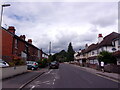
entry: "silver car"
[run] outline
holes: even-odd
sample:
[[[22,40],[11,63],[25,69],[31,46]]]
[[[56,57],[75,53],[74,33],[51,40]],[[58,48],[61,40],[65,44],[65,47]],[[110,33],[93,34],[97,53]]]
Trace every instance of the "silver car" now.
[[[10,65],[8,63],[1,59],[0,60],[0,67],[8,67]]]

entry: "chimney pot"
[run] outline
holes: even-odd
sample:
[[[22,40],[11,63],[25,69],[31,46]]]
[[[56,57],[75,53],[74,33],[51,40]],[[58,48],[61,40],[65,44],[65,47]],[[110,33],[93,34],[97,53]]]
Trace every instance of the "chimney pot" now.
[[[20,38],[24,40],[25,40],[26,36],[25,38],[25,35],[20,35]]]
[[[103,37],[102,34],[99,34],[98,37]]]
[[[102,34],[98,34],[98,43],[101,43],[103,39],[103,38]]]
[[[85,46],[86,50],[88,48],[88,44],[86,44]]]
[[[32,44],[32,39],[28,39],[28,43]]]
[[[15,34],[15,30],[14,26],[9,26],[8,31],[14,34]]]

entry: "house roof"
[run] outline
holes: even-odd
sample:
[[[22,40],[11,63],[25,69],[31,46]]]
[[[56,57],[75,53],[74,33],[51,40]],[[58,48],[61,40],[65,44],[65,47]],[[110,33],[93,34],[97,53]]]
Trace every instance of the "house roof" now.
[[[118,38],[120,34],[115,32],[112,32],[112,33],[104,37],[102,42],[99,44],[98,43],[98,48],[102,47],[103,46],[112,46],[112,41],[117,38]]]
[[[81,53],[79,52],[77,52],[76,57],[81,55]]]
[[[99,44],[91,44],[86,50],[85,52],[89,52],[96,49],[98,45]]]
[[[39,50],[40,49],[35,46],[22,39],[18,36],[10,32],[4,28],[2,26],[2,30],[5,30],[6,31],[14,37],[19,40],[26,43],[26,44],[31,46]]]
[[[120,40],[120,33],[117,38],[113,39],[113,41]]]
[[[92,44],[89,46],[88,47],[88,48],[81,50],[81,53],[84,53],[82,54],[87,53],[91,51],[97,49],[95,48],[99,48],[103,46],[112,46],[112,41],[120,38],[120,34],[115,32],[113,32],[103,38],[103,41],[100,43]]]

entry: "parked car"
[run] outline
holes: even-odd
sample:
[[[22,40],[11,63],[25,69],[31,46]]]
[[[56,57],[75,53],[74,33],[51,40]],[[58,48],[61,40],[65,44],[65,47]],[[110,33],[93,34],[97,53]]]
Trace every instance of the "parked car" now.
[[[53,63],[52,61],[49,65],[49,68],[52,69],[58,69],[59,67],[59,62],[55,61]]]
[[[1,59],[0,60],[0,67],[8,67],[10,65],[8,63]]]
[[[38,63],[34,61],[26,61],[27,65],[27,69],[30,70],[37,70],[38,68]]]
[[[38,68],[38,66],[32,65],[27,65],[27,69],[30,70],[37,70]]]

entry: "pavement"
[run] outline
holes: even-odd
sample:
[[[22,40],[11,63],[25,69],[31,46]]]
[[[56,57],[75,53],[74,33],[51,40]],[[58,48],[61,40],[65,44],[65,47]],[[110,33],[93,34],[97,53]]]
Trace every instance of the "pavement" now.
[[[103,72],[92,68],[79,66],[77,65],[79,67],[84,70],[88,71],[88,72],[92,73],[106,77],[116,80],[119,82],[120,82],[120,74],[115,73]]]
[[[32,81],[44,73],[48,71],[48,68],[42,68],[42,69],[34,71],[28,70],[28,72],[23,74],[18,75],[8,78],[7,78],[3,80],[2,81],[2,88],[19,88],[20,89],[24,87],[24,86]],[[21,80],[21,78],[22,78],[22,79]]]

